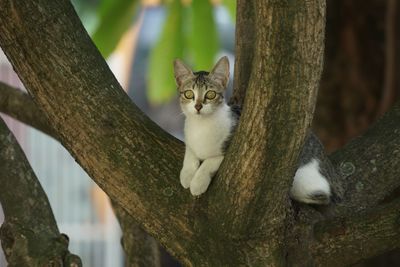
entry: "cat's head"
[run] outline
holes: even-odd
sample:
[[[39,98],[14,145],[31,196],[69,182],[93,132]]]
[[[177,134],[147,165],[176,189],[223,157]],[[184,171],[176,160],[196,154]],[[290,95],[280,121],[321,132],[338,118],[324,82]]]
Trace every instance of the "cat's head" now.
[[[215,65],[211,72],[202,71],[194,72],[180,60],[176,59],[174,62],[174,70],[176,82],[180,96],[180,102],[182,110],[186,116],[207,116],[213,113],[224,104],[224,95],[229,79],[229,63],[228,59],[225,55]]]

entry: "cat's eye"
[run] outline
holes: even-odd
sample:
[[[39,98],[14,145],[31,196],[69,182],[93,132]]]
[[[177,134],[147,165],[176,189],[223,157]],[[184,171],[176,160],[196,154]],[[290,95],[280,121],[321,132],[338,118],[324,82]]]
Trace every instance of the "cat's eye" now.
[[[205,96],[206,99],[211,100],[215,98],[217,94],[216,93],[215,91],[208,91]]]
[[[185,98],[189,99],[193,99],[194,97],[194,92],[191,90],[187,90],[183,93],[185,97]]]

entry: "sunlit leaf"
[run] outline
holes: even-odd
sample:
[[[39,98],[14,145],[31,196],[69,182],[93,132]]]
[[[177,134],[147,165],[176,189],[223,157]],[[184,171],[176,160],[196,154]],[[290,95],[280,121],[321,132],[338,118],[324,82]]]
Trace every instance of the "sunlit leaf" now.
[[[110,55],[117,45],[122,36],[126,31],[132,23],[134,15],[138,6],[141,2],[137,0],[102,0],[101,5],[98,10],[99,22],[98,26],[93,35],[92,38],[98,48],[102,54],[105,58]]]
[[[236,19],[236,4],[237,0],[223,0],[223,2],[222,2],[224,6],[228,9],[229,13],[230,14],[233,21],[237,20]]]
[[[212,4],[207,0],[193,0],[191,8],[191,30],[189,38],[190,50],[189,51],[193,58],[195,69],[200,70],[208,70],[212,67],[214,62],[215,56],[218,50],[218,37],[214,17]]]
[[[176,93],[176,89],[173,71],[173,65],[172,63],[175,58],[182,58],[184,42],[183,33],[183,8],[180,0],[174,0],[168,7],[167,16],[160,38],[151,52],[148,74],[148,96],[151,103],[156,104],[165,102],[171,99]]]

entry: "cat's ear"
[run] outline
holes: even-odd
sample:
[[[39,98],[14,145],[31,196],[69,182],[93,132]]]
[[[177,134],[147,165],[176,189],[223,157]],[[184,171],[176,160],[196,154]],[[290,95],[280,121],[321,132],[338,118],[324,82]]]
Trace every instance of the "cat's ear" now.
[[[210,73],[210,75],[209,76],[215,81],[220,84],[225,88],[227,86],[229,79],[230,74],[229,69],[229,61],[227,57],[225,56],[221,58],[220,58]]]
[[[179,59],[175,59],[173,63],[174,67],[174,74],[176,83],[179,88],[186,80],[187,80],[194,77],[194,75],[191,69],[180,60]]]

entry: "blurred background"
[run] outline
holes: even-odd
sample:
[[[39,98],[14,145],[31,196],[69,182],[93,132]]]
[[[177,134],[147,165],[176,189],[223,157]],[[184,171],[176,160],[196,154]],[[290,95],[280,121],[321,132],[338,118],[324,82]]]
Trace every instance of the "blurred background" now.
[[[72,0],[73,4],[85,27],[119,81],[135,104],[164,129],[181,139],[183,118],[177,100],[172,65],[173,58],[182,58],[196,70],[209,70],[220,56],[227,55],[233,68],[236,0],[172,0],[168,1],[152,0]],[[326,38],[325,63],[313,128],[330,152],[341,147],[350,139],[361,134],[400,97],[399,71],[400,25],[399,4],[394,0],[328,0]],[[121,232],[107,197],[75,162],[66,150],[53,139],[2,114],[23,148],[48,197],[60,229],[70,237],[70,250],[81,257],[84,266],[124,266],[124,258],[120,243]],[[0,80],[23,90],[23,86],[4,55],[0,50]],[[358,266],[400,266],[399,252],[394,251]],[[178,265],[164,255],[163,266]],[[0,266],[6,266],[4,258],[0,252]],[[229,86],[228,97],[232,89],[232,81]],[[0,224],[3,219],[0,211]]]

